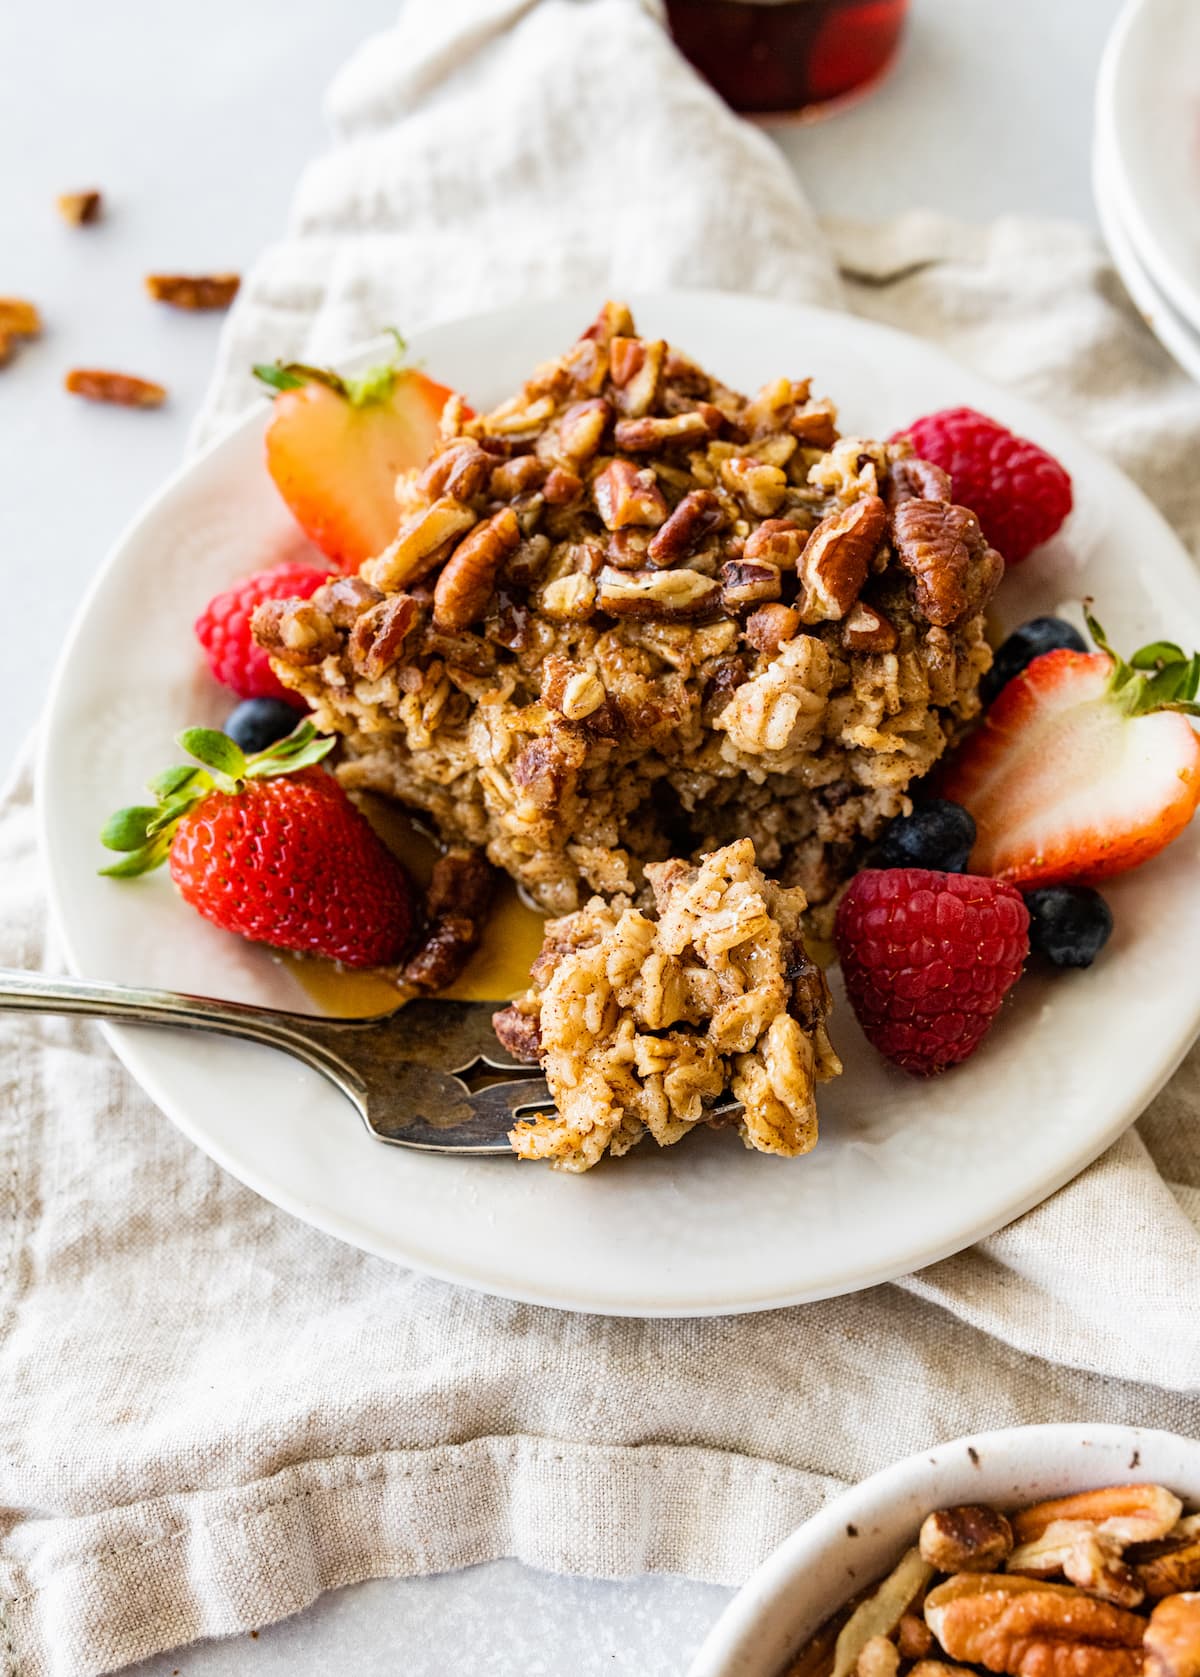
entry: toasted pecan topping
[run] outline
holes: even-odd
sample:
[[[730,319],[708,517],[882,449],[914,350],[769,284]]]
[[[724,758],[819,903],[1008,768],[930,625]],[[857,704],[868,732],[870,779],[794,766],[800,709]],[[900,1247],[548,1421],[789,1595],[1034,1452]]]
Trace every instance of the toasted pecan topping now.
[[[346,648],[352,664],[369,681],[379,680],[398,660],[407,637],[419,621],[420,611],[417,603],[409,594],[399,593],[387,597],[369,608],[355,619]]]
[[[722,600],[727,610],[736,610],[749,605],[778,599],[781,591],[781,577],[778,568],[768,563],[741,561],[728,561],[721,567]]]
[[[795,609],[775,602],[760,607],[748,618],[745,627],[746,637],[759,651],[774,655],[783,643],[795,638],[801,627],[800,613]]]
[[[666,521],[668,513],[667,505],[652,468],[639,468],[623,459],[614,459],[593,481],[593,491],[596,507],[605,525],[611,530],[617,530],[627,525],[657,527]]]
[[[891,622],[877,609],[859,600],[851,608],[842,624],[839,637],[841,646],[850,653],[885,653],[893,650],[897,643],[897,634]]]
[[[790,520],[776,518],[763,521],[746,540],[744,555],[747,560],[768,562],[783,570],[794,570],[809,539],[809,533]]]
[[[1070,1587],[1007,1574],[959,1573],[931,1591],[925,1602],[925,1618],[937,1641],[953,1659],[984,1665],[988,1670],[1012,1677],[1141,1677],[1141,1645],[1146,1622],[1134,1613]]]
[[[515,1003],[493,1015],[493,1028],[500,1043],[515,1059],[532,1064],[537,1063],[541,1055],[541,1037],[538,1015],[523,1012]]]
[[[1179,1520],[1182,1510],[1180,1499],[1164,1487],[1151,1484],[1132,1484],[1111,1486],[1066,1497],[1041,1501],[1017,1512],[1011,1520],[1018,1544],[1028,1543],[1042,1536],[1052,1524],[1065,1521],[1088,1521],[1103,1533],[1123,1543],[1155,1541],[1166,1536]]]
[[[454,632],[465,628],[484,615],[502,560],[515,550],[521,538],[517,517],[511,507],[505,507],[490,519],[474,528],[458,545],[438,576],[434,597],[433,618],[437,629]]]
[[[297,668],[311,668],[339,650],[341,643],[333,622],[314,598],[306,600],[266,600],[256,607],[251,620],[252,632],[257,643],[274,658]]]
[[[617,447],[632,452],[646,452],[668,447],[691,447],[708,441],[709,429],[704,417],[696,411],[666,418],[645,417],[618,421],[613,436]]]
[[[417,947],[400,974],[403,982],[425,992],[442,991],[457,979],[480,941],[490,908],[496,874],[480,849],[455,847],[435,862],[425,900],[426,929]]]
[[[761,518],[772,517],[782,504],[787,492],[787,476],[780,467],[768,464],[750,456],[737,456],[721,461],[720,474],[722,482],[743,501],[749,512]]]
[[[667,519],[658,529],[648,545],[647,556],[653,564],[666,566],[676,564],[691,555],[702,543],[706,537],[722,525],[724,514],[718,497],[709,490],[694,490],[686,494]]]
[[[1188,1592],[1174,1595],[1158,1602],[1151,1615],[1145,1636],[1145,1677],[1200,1677],[1200,1594]]]
[[[613,413],[612,405],[604,398],[593,398],[573,404],[566,409],[557,425],[557,450],[569,464],[577,468],[583,466],[597,454]]]
[[[943,469],[929,461],[913,456],[892,461],[884,488],[885,500],[892,511],[903,500],[920,499],[949,502],[951,498],[951,478]]]
[[[809,624],[844,619],[866,581],[872,560],[886,530],[887,514],[883,501],[876,496],[865,496],[823,519],[812,532],[797,563],[797,573],[803,588],[800,606],[802,620]]]
[[[239,276],[232,273],[205,275],[153,274],[147,276],[145,282],[146,290],[154,300],[179,308],[194,311],[221,310],[228,308],[237,294],[240,284]]]
[[[929,499],[910,499],[898,503],[892,516],[893,540],[901,566],[912,576],[916,585],[916,606],[930,623],[948,628],[983,610],[1003,575],[1004,563],[1000,555],[986,544],[975,514],[968,509]]]
[[[1180,1520],[1164,1538],[1157,1542],[1137,1546],[1127,1555],[1149,1598],[1156,1599],[1175,1593],[1200,1589],[1200,1515],[1192,1515]]]
[[[483,491],[494,473],[495,461],[470,438],[455,438],[432,457],[417,479],[418,490],[431,497],[448,496],[461,502],[467,502]]]
[[[157,408],[166,401],[167,392],[164,386],[142,378],[109,370],[76,368],[68,371],[63,384],[67,391],[89,400],[137,408]]]
[[[680,621],[708,615],[720,604],[721,586],[714,580],[688,569],[635,572],[619,572],[606,567],[600,574],[597,602],[601,610],[615,616],[659,619],[665,621]]]
[[[0,332],[12,337],[36,337],[41,333],[42,325],[39,311],[33,303],[25,299],[0,296]]]
[[[413,515],[402,524],[396,539],[384,552],[362,566],[361,574],[372,584],[385,592],[403,588],[418,580],[442,561],[444,551],[477,522],[477,514],[470,508],[449,496],[443,496]]]

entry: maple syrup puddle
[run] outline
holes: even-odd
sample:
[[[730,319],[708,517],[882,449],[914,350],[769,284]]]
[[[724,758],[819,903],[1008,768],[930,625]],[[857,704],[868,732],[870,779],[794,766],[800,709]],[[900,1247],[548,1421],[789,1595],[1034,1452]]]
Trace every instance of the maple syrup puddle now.
[[[499,875],[484,937],[458,980],[438,995],[448,999],[509,1001],[528,988],[530,968],[543,942],[544,917],[523,901],[509,877]],[[283,953],[276,957],[324,1014],[337,1017],[367,1017],[394,1012],[404,999],[395,986],[378,973],[346,969],[320,959]],[[364,793],[355,800],[388,848],[401,860],[419,891],[426,888],[440,848],[431,835],[405,809],[380,797]]]

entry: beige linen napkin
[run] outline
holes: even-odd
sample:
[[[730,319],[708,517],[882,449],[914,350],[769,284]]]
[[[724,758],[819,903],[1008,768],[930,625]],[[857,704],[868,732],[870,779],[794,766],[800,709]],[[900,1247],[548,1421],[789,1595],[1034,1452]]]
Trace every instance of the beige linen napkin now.
[[[1140,1124],[1077,1181],[994,1238],[897,1286],[761,1316],[670,1322],[580,1317],[483,1297],[387,1266],[288,1219],[216,1168],[158,1114],[86,1025],[0,1018],[0,1677],[85,1677],[201,1636],[240,1631],[298,1610],[324,1590],[370,1576],[442,1570],[509,1554],[545,1568],[618,1576],[656,1569],[736,1583],[781,1535],[845,1483],[930,1442],[989,1426],[1057,1419],[1125,1420],[1195,1432],[1200,1425],[1200,1054],[1192,1057]],[[202,427],[210,432],[246,400],[245,365],[273,354],[333,354],[389,318],[411,323],[570,284],[606,292],[688,281],[831,302],[908,327],[1055,407],[1137,475],[1193,545],[1200,541],[1200,393],[1174,373],[1137,318],[1092,239],[1077,230],[1009,222],[983,232],[917,216],[885,229],[833,228],[826,243],[770,143],[730,118],[672,54],[649,7],[632,0],[421,0],[339,77],[331,103],[340,144],[301,183],[289,242],[268,253],[230,320],[222,371]],[[51,967],[27,772],[0,811],[0,961]]]

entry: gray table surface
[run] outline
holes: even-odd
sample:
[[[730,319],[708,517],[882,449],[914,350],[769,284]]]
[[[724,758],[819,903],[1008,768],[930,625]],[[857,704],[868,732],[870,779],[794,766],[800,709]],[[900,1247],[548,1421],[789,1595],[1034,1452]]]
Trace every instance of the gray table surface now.
[[[334,68],[365,35],[391,22],[394,0],[341,0],[336,6],[280,0],[208,0],[199,11],[148,0],[41,0],[6,17],[0,79],[0,294],[31,296],[43,307],[48,332],[0,374],[0,551],[10,623],[2,675],[7,722],[0,763],[6,766],[37,716],[68,620],[104,553],[142,502],[178,462],[209,374],[219,322],[154,308],[140,293],[140,277],[150,270],[246,269],[259,248],[282,231],[290,189],[303,161],[321,148],[320,96]],[[978,221],[1011,211],[1095,221],[1089,185],[1092,89],[1099,55],[1120,0],[917,0],[908,46],[892,77],[868,101],[819,126],[781,129],[777,137],[819,209],[870,218],[921,205]],[[135,1667],[138,1677],[341,1674],[417,1677],[589,1677],[602,1672],[677,1677],[731,1592],[665,1576],[615,1583],[548,1577],[508,1560],[439,1578],[371,1582],[327,1596],[305,1613],[247,1638],[196,1645]],[[74,364],[116,365],[168,383],[171,402],[158,414],[124,413],[70,401],[60,391],[63,370]],[[57,191],[95,184],[106,189],[111,212],[102,226],[77,233],[58,224],[52,205]]]

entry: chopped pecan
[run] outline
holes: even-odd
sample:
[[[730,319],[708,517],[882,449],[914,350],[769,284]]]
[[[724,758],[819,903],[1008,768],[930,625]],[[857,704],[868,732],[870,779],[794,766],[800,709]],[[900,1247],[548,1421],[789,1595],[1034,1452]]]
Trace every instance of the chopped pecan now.
[[[629,336],[633,331],[633,320],[628,308],[625,304],[609,300],[605,302],[597,318],[580,337],[586,340],[593,340],[607,346],[615,336]]]
[[[1052,1524],[1060,1522],[1088,1522],[1103,1534],[1123,1544],[1158,1540],[1166,1536],[1179,1520],[1182,1510],[1180,1499],[1164,1487],[1151,1484],[1131,1484],[1113,1486],[1040,1502],[1019,1511],[1011,1519],[1018,1544],[1026,1544],[1042,1536]]]
[[[555,466],[550,472],[542,487],[542,493],[547,505],[567,505],[574,501],[583,493],[583,481],[573,472]]]
[[[904,500],[915,499],[949,502],[951,498],[951,479],[945,471],[933,463],[918,457],[909,457],[891,461],[884,490],[885,498],[891,511]]]
[[[571,779],[582,763],[586,748],[585,741],[571,730],[559,728],[550,734],[532,739],[520,752],[512,765],[511,776],[513,783],[536,809],[543,812],[550,812],[559,808]]]
[[[851,608],[841,627],[840,643],[846,651],[854,653],[885,653],[894,649],[897,643],[897,633],[890,621],[874,607],[859,600]]]
[[[711,490],[694,490],[685,495],[650,541],[647,551],[648,560],[657,565],[672,565],[686,558],[700,546],[706,537],[720,526],[724,516],[720,501]]]
[[[878,496],[864,496],[839,511],[827,515],[812,532],[796,567],[803,589],[800,607],[802,620],[807,624],[844,619],[865,583],[873,557],[886,531],[887,510]]]
[[[231,273],[207,275],[151,274],[145,278],[145,287],[152,299],[179,308],[192,311],[222,310],[230,307],[240,287],[239,275]]]
[[[721,568],[722,600],[726,610],[734,611],[747,605],[779,599],[781,589],[781,577],[778,568],[768,563],[742,561],[727,561]]]
[[[655,619],[662,621],[682,621],[708,615],[719,607],[721,595],[720,585],[714,580],[689,569],[623,572],[606,567],[600,574],[597,602],[599,609],[611,615]]]
[[[809,533],[788,519],[767,519],[759,525],[746,540],[744,554],[747,560],[768,562],[783,570],[794,570],[809,538]]]
[[[924,1604],[925,1619],[940,1644],[953,1659],[984,1665],[988,1670],[1012,1677],[1141,1677],[1141,1641],[1146,1622],[1135,1614],[1073,1588],[1009,1574],[959,1573],[931,1591]]]
[[[433,619],[437,629],[452,632],[463,629],[482,616],[491,597],[500,565],[506,556],[515,550],[521,539],[517,518],[512,508],[506,507],[476,527],[458,545],[438,576],[434,596]]]
[[[102,196],[99,190],[91,189],[59,194],[55,200],[57,210],[64,221],[73,226],[92,224],[99,219],[102,211]]]
[[[598,452],[613,412],[611,404],[602,397],[578,402],[567,408],[559,420],[557,427],[557,453],[573,466],[578,467],[592,459]]]
[[[619,335],[609,345],[612,384],[616,387],[616,404],[624,415],[634,418],[647,414],[654,404],[660,386],[667,348],[663,340],[650,341]]]
[[[1137,1574],[1148,1596],[1155,1599],[1181,1591],[1191,1591],[1200,1588],[1200,1515],[1192,1515],[1180,1520],[1165,1537],[1157,1542],[1134,1547],[1126,1556]]]
[[[605,703],[606,694],[604,686],[594,671],[582,668],[561,657],[551,656],[543,666],[541,692],[543,703],[561,713],[568,721],[581,721],[595,712]]]
[[[706,684],[702,702],[704,720],[709,724],[720,714],[732,693],[750,678],[742,657],[732,657],[720,660]]]
[[[757,650],[772,655],[777,652],[783,643],[794,638],[801,628],[801,618],[795,608],[776,603],[771,603],[760,607],[747,619],[744,630],[747,639]]]
[[[481,850],[460,847],[450,850],[435,862],[426,896],[426,929],[418,946],[402,970],[402,981],[429,993],[445,989],[459,976],[477,945],[485,927],[496,876]]]
[[[492,475],[494,464],[492,457],[471,438],[454,438],[429,461],[417,480],[419,489],[432,499],[444,495],[464,503],[484,491]]]
[[[556,622],[585,621],[591,616],[595,606],[597,589],[595,581],[587,575],[578,572],[556,578],[546,583],[541,589],[538,596],[539,608],[543,615]]]
[[[1145,1635],[1145,1677],[1200,1677],[1200,1593],[1178,1593],[1158,1602],[1150,1616]]]
[[[654,451],[666,447],[686,447],[706,442],[709,436],[709,428],[703,415],[697,412],[690,412],[667,418],[646,417],[620,420],[615,427],[614,438],[617,447],[632,452]]]
[[[109,370],[74,368],[65,375],[64,386],[67,391],[89,400],[138,408],[158,408],[166,401],[167,389],[160,384],[135,376]]]
[[[420,612],[417,602],[408,594],[398,593],[385,598],[357,617],[350,632],[347,648],[352,664],[369,681],[378,680],[398,661],[405,639],[418,621]]]
[[[440,561],[447,544],[456,540],[477,522],[476,513],[453,498],[441,497],[403,523],[395,541],[379,555],[363,564],[361,573],[369,582],[386,592],[404,587],[423,576]]]
[[[489,489],[492,496],[501,499],[511,499],[543,483],[548,475],[547,465],[533,453],[525,453],[491,466]]]
[[[833,403],[825,400],[809,403],[795,412],[788,423],[789,430],[805,447],[831,449],[839,438],[836,423],[837,412]]]
[[[787,490],[787,476],[781,468],[764,463],[750,456],[737,456],[721,461],[720,474],[722,482],[743,501],[748,511],[760,518],[767,518],[775,514],[785,498]]]
[[[598,574],[604,563],[625,571],[643,570],[649,567],[649,555],[652,544],[650,533],[645,529],[630,526],[613,532],[610,536],[600,564],[591,574]],[[671,520],[661,527],[666,530]],[[660,531],[652,538],[655,542]]]
[[[39,311],[33,303],[25,299],[6,297],[0,297],[0,332],[7,336],[32,338],[40,334],[42,325]]]
[[[652,527],[663,525],[668,515],[667,504],[652,469],[639,469],[630,462],[615,458],[593,481],[593,493],[597,509],[605,525],[612,531],[631,524]]]
[[[555,404],[551,396],[530,397],[529,392],[523,392],[502,403],[477,422],[484,435],[505,438],[533,435],[553,413]]]
[[[551,543],[548,537],[540,533],[536,533],[523,539],[504,561],[501,572],[504,580],[518,587],[529,588],[536,584],[544,575],[551,553]]]
[[[514,1058],[525,1063],[534,1064],[540,1060],[542,1048],[539,1018],[537,1014],[522,1013],[514,1003],[493,1015],[492,1025],[499,1042]]]
[[[382,594],[358,575],[334,575],[311,596],[326,614],[337,629],[350,629],[361,615],[384,598]]]
[[[1001,1513],[985,1505],[961,1505],[933,1512],[927,1516],[921,1527],[919,1541],[921,1553],[937,1569],[948,1573],[993,1571],[1003,1563],[1013,1548],[1013,1531],[1008,1519]]]
[[[305,600],[269,600],[257,605],[251,619],[251,629],[256,642],[273,657],[296,667],[312,667],[341,649],[338,634],[329,617],[313,599]]]
[[[931,624],[949,628],[983,610],[1004,573],[1003,558],[986,543],[975,514],[968,509],[929,499],[908,499],[898,504],[892,516],[893,540],[901,566],[915,579],[915,605]]]

